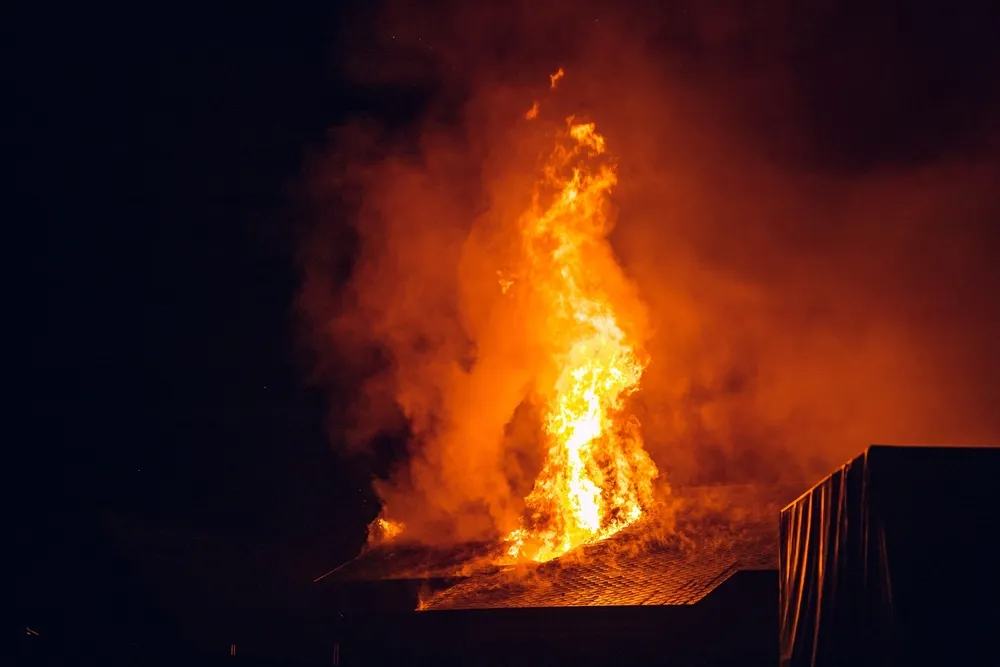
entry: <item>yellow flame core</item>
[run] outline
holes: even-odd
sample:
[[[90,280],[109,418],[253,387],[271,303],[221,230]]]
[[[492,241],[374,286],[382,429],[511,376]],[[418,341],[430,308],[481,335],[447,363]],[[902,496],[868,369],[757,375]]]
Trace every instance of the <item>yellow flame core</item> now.
[[[605,155],[605,141],[592,123],[575,123],[573,117],[548,161],[531,209],[520,219],[524,256],[531,280],[523,282],[536,306],[543,309],[555,344],[553,355],[557,379],[552,387],[544,387],[544,432],[548,448],[545,462],[526,501],[527,512],[521,526],[506,537],[509,557],[547,562],[580,545],[609,537],[641,517],[652,498],[652,483],[658,471],[645,451],[636,419],[625,419],[621,413],[624,398],[637,389],[646,363],[621,327],[610,297],[602,285],[606,279],[622,280],[621,269],[614,260],[605,236],[610,231],[606,213],[609,194],[617,179],[614,167]],[[545,192],[552,192],[548,206],[540,204]]]

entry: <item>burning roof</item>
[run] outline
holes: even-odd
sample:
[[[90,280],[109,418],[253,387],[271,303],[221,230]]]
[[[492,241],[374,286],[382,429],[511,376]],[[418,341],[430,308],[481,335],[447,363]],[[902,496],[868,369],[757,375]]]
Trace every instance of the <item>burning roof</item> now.
[[[559,558],[542,563],[502,565],[502,544],[482,542],[437,549],[408,542],[388,542],[367,550],[353,560],[317,579],[332,585],[352,581],[425,580],[418,603],[421,610],[477,609],[526,607],[692,605],[740,570],[773,570],[777,568],[777,514],[780,507],[804,489],[805,483],[768,487],[721,487],[690,489],[676,493],[680,503],[672,513],[647,517],[609,538],[579,548]]]
[[[740,530],[737,534],[721,529],[716,535],[688,543],[677,540],[665,543],[647,543],[646,549],[636,553],[632,546],[641,541],[640,533],[644,527],[641,523],[609,539],[581,549],[578,553],[541,564],[531,570],[501,569],[473,574],[454,585],[421,600],[420,609],[428,610],[517,607],[684,605],[694,604],[739,570],[774,569],[777,565],[776,532],[760,525],[755,531]]]

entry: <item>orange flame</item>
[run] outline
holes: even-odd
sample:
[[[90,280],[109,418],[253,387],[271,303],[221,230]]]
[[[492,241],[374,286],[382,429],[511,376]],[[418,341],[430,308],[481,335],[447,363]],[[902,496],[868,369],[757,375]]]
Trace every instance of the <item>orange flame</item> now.
[[[381,517],[377,517],[368,527],[368,546],[374,546],[392,541],[402,534],[405,528],[403,523]]]
[[[606,158],[605,141],[592,123],[576,123],[572,117],[545,167],[530,210],[521,217],[523,273],[531,278],[516,283],[523,296],[544,311],[553,345],[552,360],[556,370],[554,384],[540,389],[544,397],[544,432],[548,449],[545,462],[526,501],[527,513],[520,526],[506,537],[508,556],[545,562],[585,543],[608,537],[640,518],[652,498],[652,484],[658,470],[644,449],[637,420],[622,417],[623,399],[636,390],[647,362],[620,325],[617,312],[603,283],[624,278],[605,237],[611,229],[606,215],[609,193],[618,180],[613,164]],[[548,206],[542,206],[543,192],[555,192]],[[560,69],[551,79],[553,87],[564,72]]]
[[[555,74],[550,75],[550,88],[555,90],[558,81],[562,79],[565,74],[563,68],[560,67]]]

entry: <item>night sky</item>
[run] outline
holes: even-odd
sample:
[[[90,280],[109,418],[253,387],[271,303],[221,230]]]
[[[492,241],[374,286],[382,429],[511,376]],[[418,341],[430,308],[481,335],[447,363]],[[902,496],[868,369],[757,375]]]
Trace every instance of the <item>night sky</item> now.
[[[13,140],[17,163],[14,187],[30,268],[14,286],[26,294],[30,374],[19,392],[30,397],[23,424],[7,447],[15,451],[17,550],[24,560],[21,601],[31,606],[54,570],[79,573],[91,566],[79,563],[65,570],[96,538],[96,516],[114,514],[235,545],[264,545],[287,556],[270,561],[282,577],[309,579],[351,556],[363,542],[365,525],[377,512],[370,484],[374,462],[340,455],[326,424],[330,392],[310,382],[309,356],[296,332],[297,249],[312,214],[302,195],[303,175],[313,155],[330,149],[327,129],[361,113],[400,125],[421,108],[423,90],[410,85],[350,81],[342,62],[377,48],[372,23],[377,8],[330,3],[204,3],[195,10],[172,3],[83,5],[67,13],[28,7],[17,17]],[[796,65],[812,110],[815,155],[847,172],[880,162],[918,160],[955,145],[974,152],[970,131],[992,121],[997,101],[997,10],[987,3],[846,2]]]
[[[96,516],[108,512],[179,527],[180,542],[188,532],[204,531],[231,545],[280,543],[305,558],[297,575],[309,579],[352,554],[364,538],[364,524],[374,514],[368,472],[336,458],[323,421],[328,398],[309,384],[294,332],[296,208],[293,190],[309,147],[323,144],[326,128],[350,111],[357,95],[337,81],[336,38],[346,11],[335,3],[306,3],[291,11],[270,3],[212,4],[197,8],[116,3],[51,15],[40,7],[24,14],[17,34],[22,74],[16,97],[17,192],[29,235],[30,272],[23,279],[28,293],[30,345],[29,410],[18,450],[18,541],[26,603],[33,604],[34,584],[49,589],[93,567]]]

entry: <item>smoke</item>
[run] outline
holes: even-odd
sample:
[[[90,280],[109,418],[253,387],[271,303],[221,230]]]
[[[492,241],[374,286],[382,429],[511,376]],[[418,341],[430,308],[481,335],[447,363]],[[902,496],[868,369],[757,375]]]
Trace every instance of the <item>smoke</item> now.
[[[711,2],[626,9],[571,3],[454,3],[425,14],[392,2],[378,11],[371,43],[355,35],[343,66],[357,84],[394,95],[419,90],[421,102],[408,122],[358,118],[332,130],[330,151],[315,161],[311,177],[316,224],[303,244],[300,310],[317,380],[330,387],[333,440],[368,452],[383,434],[405,437],[407,450],[375,485],[388,514],[425,542],[451,542],[491,537],[513,528],[543,458],[533,385],[545,371],[534,313],[505,306],[496,284],[513,245],[511,224],[529,204],[540,153],[551,148],[552,129],[572,113],[595,121],[620,165],[612,245],[631,282],[648,308],[630,324],[642,337],[652,361],[629,408],[642,423],[648,450],[671,485],[813,479],[871,443],[1000,444],[999,315],[994,302],[998,169],[989,120],[991,55],[976,50],[976,17],[937,24],[938,33],[964,26],[966,38],[952,66],[967,73],[963,84],[929,67],[920,26],[887,34],[883,14],[834,3],[816,3],[808,13],[788,3]],[[853,19],[859,28],[850,45],[829,41],[829,28]],[[552,92],[547,76],[562,66],[567,75]],[[537,100],[541,117],[528,124],[524,114]]]

